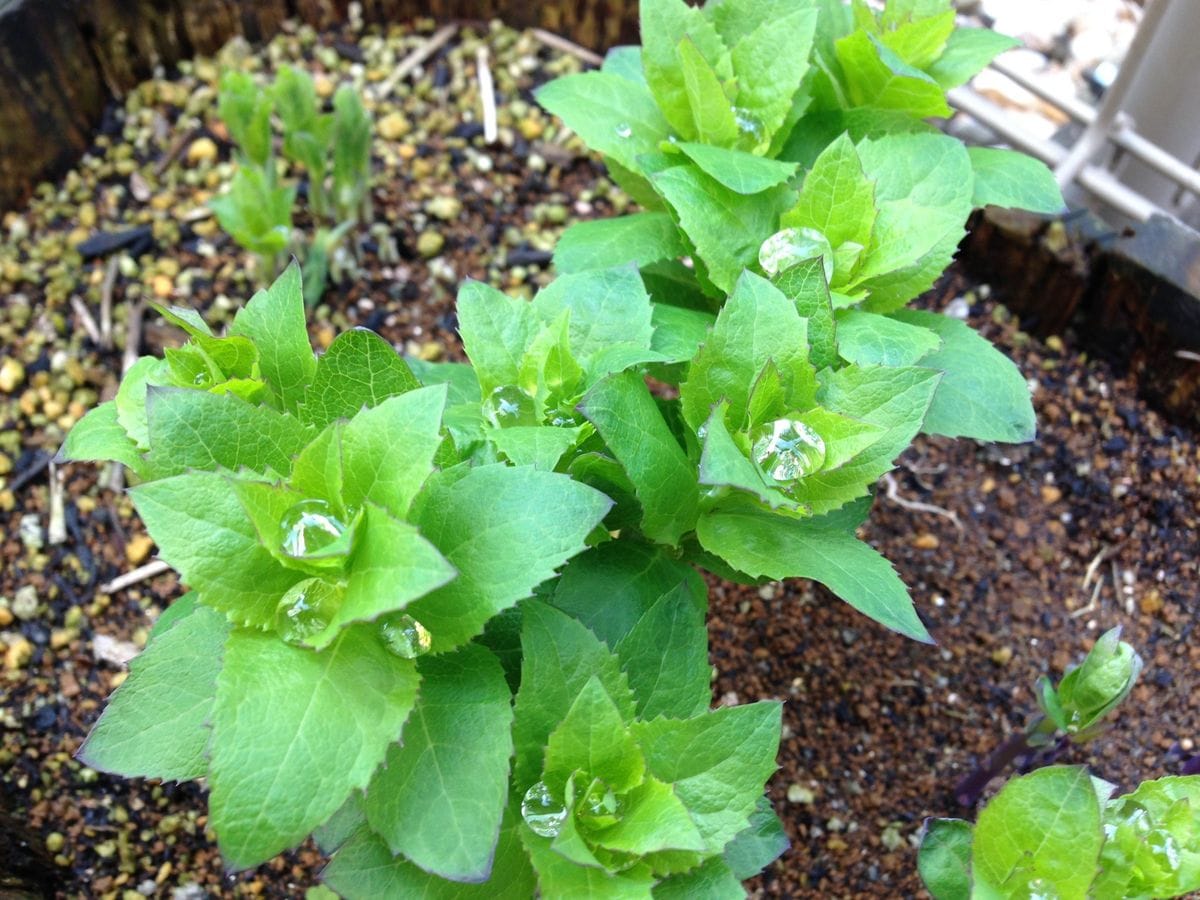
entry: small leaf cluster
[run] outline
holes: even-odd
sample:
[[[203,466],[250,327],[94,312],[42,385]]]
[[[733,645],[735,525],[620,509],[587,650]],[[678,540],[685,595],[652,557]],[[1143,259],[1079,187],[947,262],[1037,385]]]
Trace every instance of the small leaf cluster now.
[[[330,256],[352,226],[370,217],[371,121],[353,87],[341,85],[332,98],[332,112],[321,112],[312,76],[284,65],[269,87],[260,86],[250,74],[232,69],[223,74],[219,88],[218,110],[237,148],[238,167],[228,191],[209,202],[223,229],[246,249],[258,255],[265,278],[273,277],[282,254],[290,248],[303,254],[306,265],[305,295],[310,305],[316,302],[325,286]],[[306,174],[308,206],[319,225],[310,242],[298,240],[292,220],[297,187],[280,182],[272,120],[278,120],[283,158]]]
[[[183,346],[137,361],[115,398],[89,413],[68,436],[63,458],[120,461],[136,480],[131,497],[158,549],[192,591],[165,612],[79,754],[90,766],[131,776],[208,781],[211,824],[228,866],[251,867],[313,835],[333,857],[325,879],[348,898],[460,893],[490,896],[686,896],[701,888],[729,897],[787,846],[762,790],[775,765],[781,710],[774,702],[711,711],[704,583],[692,568],[644,540],[612,540],[613,500],[557,463],[577,442],[598,459],[605,445],[576,407],[613,378],[644,387],[627,369],[653,358],[649,302],[633,268],[579,275],[528,304],[469,284],[461,302],[476,367],[408,363],[372,331],[347,331],[317,358],[308,344],[298,266],[240,309],[227,335],[216,337],[192,310],[161,310],[189,339]],[[578,425],[538,424],[562,415],[576,415]]]
[[[1166,777],[1143,783],[1133,792],[1114,798],[1115,786],[1090,775],[1085,766],[1048,766],[1009,780],[981,811],[974,826],[960,819],[927,819],[917,860],[919,873],[936,900],[968,900],[972,898],[1146,898],[1175,897],[1200,889],[1200,776]],[[1128,696],[1143,666],[1139,656],[1114,628],[1099,638],[1082,664],[1069,670],[1056,689],[1047,677],[1038,681],[1038,694],[1047,718],[1029,727],[1030,746],[1045,746],[1060,732],[1064,741],[1081,742],[1097,736],[1102,721]]]

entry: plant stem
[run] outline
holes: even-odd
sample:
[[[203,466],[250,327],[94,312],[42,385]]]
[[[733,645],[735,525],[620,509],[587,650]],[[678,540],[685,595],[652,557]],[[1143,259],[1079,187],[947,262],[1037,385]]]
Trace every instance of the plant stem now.
[[[989,783],[1017,760],[1023,757],[1032,758],[1037,749],[1030,741],[1035,735],[1053,733],[1055,725],[1044,717],[1039,717],[1029,724],[1026,729],[1011,736],[999,747],[988,756],[983,765],[979,766],[958,782],[954,790],[955,799],[964,807],[972,807],[977,803]]]

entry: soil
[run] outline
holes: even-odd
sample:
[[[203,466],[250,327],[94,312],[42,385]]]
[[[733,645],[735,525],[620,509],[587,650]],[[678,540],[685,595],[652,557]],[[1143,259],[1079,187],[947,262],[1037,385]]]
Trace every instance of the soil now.
[[[952,798],[953,783],[1036,710],[1030,688],[1039,673],[1062,674],[1103,630],[1118,624],[1146,658],[1146,672],[1109,735],[1066,756],[1123,787],[1176,771],[1194,751],[1200,716],[1197,568],[1200,456],[1194,436],[1145,407],[1130,379],[1078,351],[1070,333],[1042,341],[1025,334],[988,291],[953,270],[920,305],[967,307],[970,321],[1018,361],[1032,385],[1042,433],[1034,444],[1014,447],[922,438],[900,461],[891,488],[883,483],[865,536],[896,565],[939,644],[932,647],[896,637],[805,581],[747,589],[712,581],[710,632],[718,703],[787,700],[779,770],[769,789],[794,846],[749,887],[770,897],[920,897],[913,844],[924,816],[968,814]],[[83,768],[72,756],[125,671],[97,648],[137,649],[155,616],[181,591],[170,573],[105,593],[103,584],[153,557],[153,548],[110,472],[76,464],[50,475],[46,464],[73,419],[115,389],[126,334],[147,354],[181,339],[149,312],[139,330],[131,312],[151,296],[195,307],[220,321],[251,288],[240,252],[195,211],[223,176],[230,151],[212,106],[212,61],[143,86],[112,114],[81,167],[5,222],[0,242],[0,491],[0,645],[5,663],[0,684],[0,812],[11,814],[0,829],[0,868],[41,863],[62,896],[297,897],[317,882],[320,856],[308,845],[245,874],[227,876],[207,833],[203,787],[118,779]],[[375,219],[385,225],[365,241],[359,269],[332,286],[311,320],[314,343],[323,347],[344,327],[366,324],[411,354],[459,359],[452,300],[457,282],[473,276],[516,291],[548,280],[548,251],[566,220],[615,214],[626,206],[599,166],[532,104],[531,87],[580,63],[508,31],[489,33],[500,106],[501,142],[487,146],[478,121],[473,52],[481,32],[467,30],[377,106],[375,118],[400,113],[408,126],[376,141]],[[420,27],[315,36],[301,30],[273,41],[265,60],[299,59],[327,78],[377,81],[433,30]],[[93,232],[116,232],[149,225],[154,245],[113,269],[114,345],[94,340],[72,297],[99,322],[107,258],[84,259],[72,246]],[[457,199],[463,208],[443,222],[426,208],[433,196]],[[444,238],[442,250],[427,260],[417,249],[425,231]],[[53,514],[50,476],[63,482],[61,515]]]

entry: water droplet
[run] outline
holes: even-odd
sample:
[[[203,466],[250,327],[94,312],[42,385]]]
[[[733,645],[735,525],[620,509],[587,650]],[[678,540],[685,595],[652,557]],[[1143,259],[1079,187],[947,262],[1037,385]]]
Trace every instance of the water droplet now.
[[[193,384],[196,386],[204,386],[210,383],[211,380],[209,374],[202,372],[198,372],[193,379]]]
[[[620,800],[608,786],[601,779],[595,779],[589,787],[577,809],[581,817],[594,826],[600,828],[611,826],[619,820],[620,806]]]
[[[1028,900],[1059,900],[1059,895],[1055,888],[1044,879],[1040,878],[1035,878],[1028,883],[1029,896]]]
[[[1152,854],[1160,859],[1169,871],[1178,871],[1180,866],[1180,853],[1178,845],[1173,835],[1168,831],[1161,829],[1155,829],[1146,838],[1146,843]]]
[[[759,262],[765,272],[772,278],[789,268],[807,260],[818,257],[822,258],[826,281],[831,280],[833,275],[833,252],[829,242],[821,232],[808,228],[788,228],[780,231],[765,240],[760,247]]]
[[[752,113],[745,109],[734,106],[733,110],[734,116],[739,132],[739,136],[737,144],[738,148],[749,151],[757,147],[763,140],[763,126],[760,120]]]
[[[401,613],[384,617],[380,622],[380,633],[388,649],[396,655],[406,659],[413,659],[428,652],[432,645],[432,637],[429,631],[419,622],[409,615]]]
[[[632,128],[626,121],[616,125],[615,132],[620,139],[627,139],[631,137],[633,132]]]
[[[818,470],[824,462],[826,453],[825,443],[820,435],[804,423],[786,418],[774,421],[758,428],[751,435],[751,451],[754,460],[767,475],[779,482],[787,483],[797,480]]]
[[[532,831],[542,837],[552,838],[558,835],[567,816],[566,808],[553,797],[547,785],[543,782],[538,782],[528,789],[523,798],[521,805],[521,816]]]
[[[329,625],[335,611],[335,593],[328,583],[318,578],[310,578],[293,585],[280,600],[275,613],[275,628],[282,638],[289,643],[301,643],[324,629]]]
[[[328,551],[345,535],[347,527],[337,516],[331,505],[321,500],[311,499],[298,502],[286,512],[281,521],[281,529],[283,533],[282,549],[285,554],[296,559],[309,559],[331,554],[322,551]]]
[[[496,427],[505,427],[534,425],[538,424],[533,398],[514,385],[505,385],[494,389],[483,405],[485,416]]]

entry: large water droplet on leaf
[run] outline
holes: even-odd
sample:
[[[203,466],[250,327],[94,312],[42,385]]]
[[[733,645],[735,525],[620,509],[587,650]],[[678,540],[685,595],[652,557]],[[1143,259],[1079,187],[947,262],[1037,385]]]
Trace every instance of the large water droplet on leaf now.
[[[506,385],[495,388],[483,404],[483,410],[486,417],[495,427],[538,425],[534,399],[515,385]]]
[[[336,610],[335,593],[326,582],[318,578],[311,578],[298,583],[288,590],[280,600],[275,613],[275,628],[282,638],[289,643],[300,643],[328,627]]]
[[[771,422],[754,430],[750,435],[752,457],[763,472],[778,482],[786,483],[795,481],[819,470],[825,461],[826,449],[823,439],[817,432],[802,422],[784,418]]]
[[[406,659],[413,659],[428,652],[432,645],[432,637],[429,631],[418,621],[408,614],[399,613],[387,616],[380,620],[380,633],[388,649],[396,655]]]
[[[833,252],[828,240],[821,232],[808,228],[786,228],[774,234],[761,244],[759,254],[759,262],[765,272],[772,278],[789,268],[811,259],[821,257],[826,281],[831,280],[833,275]]]
[[[530,829],[540,836],[550,838],[556,837],[560,832],[567,816],[567,811],[563,804],[556,800],[544,782],[538,782],[528,789],[523,798],[521,805],[521,815]]]
[[[282,540],[282,552],[295,559],[309,559],[320,556],[346,535],[347,527],[337,516],[331,505],[321,500],[311,499],[298,502],[286,512],[281,520]]]
[[[595,827],[600,828],[608,827],[614,824],[619,820],[620,808],[620,800],[611,789],[599,778],[592,782],[577,808],[580,817]]]

